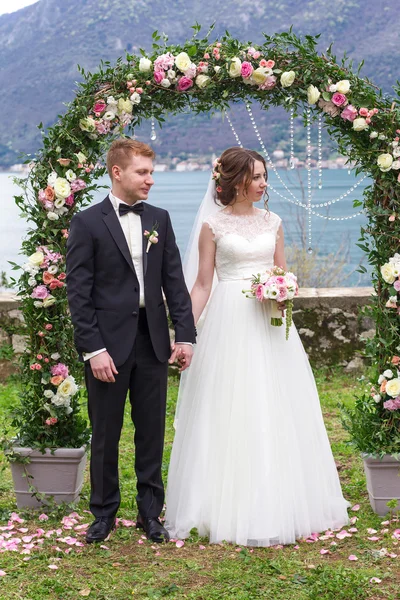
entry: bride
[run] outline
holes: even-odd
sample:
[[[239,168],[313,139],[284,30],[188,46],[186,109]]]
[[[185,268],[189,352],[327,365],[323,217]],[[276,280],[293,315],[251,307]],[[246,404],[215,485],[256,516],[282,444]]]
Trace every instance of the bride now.
[[[269,302],[261,303],[245,297],[241,290],[248,288],[251,276],[277,265],[286,269],[282,224],[278,215],[254,206],[266,193],[267,183],[266,165],[262,156],[251,150],[236,147],[225,150],[217,162],[214,173],[218,206],[212,212],[202,223],[198,243],[198,272],[191,294],[195,323],[205,311],[191,367],[182,374],[174,441],[168,477],[166,525],[172,538],[187,538],[192,528],[197,528],[199,536],[208,536],[211,543],[226,541],[242,545],[259,546],[294,543],[297,538],[308,536],[312,533],[340,527],[348,522],[347,503],[343,497],[335,464],[324,425],[316,386],[308,360],[295,327],[291,326],[289,341],[285,340],[285,327],[271,327]],[[212,293],[214,268],[219,279]]]

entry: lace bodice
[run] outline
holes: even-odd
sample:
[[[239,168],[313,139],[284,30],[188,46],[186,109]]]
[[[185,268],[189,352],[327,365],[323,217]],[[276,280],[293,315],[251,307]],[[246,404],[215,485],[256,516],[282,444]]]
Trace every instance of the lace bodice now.
[[[212,215],[205,220],[213,232],[216,245],[216,253],[215,264],[219,281],[229,280],[248,279],[253,275],[265,271],[273,266],[276,242],[278,238],[278,230],[281,223],[280,217],[274,213],[256,208],[257,212],[253,215],[245,216],[232,215],[224,209]]]

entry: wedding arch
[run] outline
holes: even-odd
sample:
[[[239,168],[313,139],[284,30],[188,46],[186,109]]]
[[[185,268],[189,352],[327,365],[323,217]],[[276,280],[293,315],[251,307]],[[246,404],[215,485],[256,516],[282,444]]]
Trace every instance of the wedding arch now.
[[[176,114],[189,108],[196,113],[227,109],[232,102],[258,103],[265,111],[271,106],[281,106],[297,115],[306,110],[311,121],[321,116],[330,135],[337,141],[340,150],[355,166],[356,173],[368,174],[375,183],[365,189],[362,204],[367,216],[367,225],[361,229],[359,244],[372,268],[372,280],[375,291],[369,312],[376,324],[376,336],[367,343],[367,352],[379,373],[399,355],[400,259],[398,252],[400,237],[400,121],[399,100],[386,97],[345,60],[338,62],[329,48],[324,55],[317,52],[317,38],[306,36],[302,39],[289,32],[264,37],[263,45],[243,43],[227,34],[217,41],[199,37],[200,28],[195,25],[193,37],[181,46],[168,45],[166,37],[154,32],[152,50],[118,59],[115,65],[103,62],[95,74],[80,69],[84,82],[79,84],[75,98],[54,126],[43,132],[43,146],[33,160],[28,178],[19,182],[24,191],[15,200],[32,226],[21,248],[27,259],[18,282],[22,311],[27,330],[27,350],[22,358],[21,402],[15,414],[14,425],[19,429],[22,443],[33,447],[78,446],[87,438],[87,429],[79,414],[79,396],[77,382],[81,371],[73,345],[73,331],[68,315],[65,285],[65,255],[70,219],[77,210],[89,204],[91,194],[97,187],[95,180],[106,172],[100,161],[112,137],[126,134],[146,119],[154,119],[161,123],[166,113]],[[378,418],[399,429],[400,411],[387,409],[366,395],[366,410],[374,410]]]

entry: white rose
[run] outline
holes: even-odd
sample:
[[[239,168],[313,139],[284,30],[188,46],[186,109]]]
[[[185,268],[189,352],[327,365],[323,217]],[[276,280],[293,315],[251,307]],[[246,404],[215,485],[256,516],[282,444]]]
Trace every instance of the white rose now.
[[[241,74],[241,64],[242,64],[239,58],[235,57],[231,60],[229,68],[229,73],[230,77],[235,78],[240,76]]]
[[[393,162],[391,167],[393,171],[394,170],[399,170],[400,168],[400,161],[398,160],[397,160]]]
[[[337,92],[337,86],[335,84],[331,84],[329,87],[329,92],[333,93]]]
[[[31,265],[35,267],[39,267],[42,263],[44,259],[44,255],[43,252],[38,251],[29,256],[28,260],[30,264]]]
[[[388,379],[394,378],[393,377],[393,372],[389,369],[388,369],[383,372],[383,376],[387,378]]]
[[[165,78],[161,81],[160,85],[165,88],[169,88],[171,85],[171,81],[167,78]]]
[[[312,105],[312,104],[316,104],[316,103],[319,99],[321,94],[318,88],[312,85],[310,85],[307,90],[307,93],[308,103]]]
[[[385,379],[384,375],[381,374],[378,379],[378,384],[380,385]]]
[[[171,81],[176,79],[176,72],[174,70],[170,69],[167,72],[167,76]]]
[[[110,121],[114,120],[116,116],[116,114],[114,111],[108,110],[107,110],[103,116],[103,120]]]
[[[365,118],[361,117],[357,118],[353,121],[353,129],[356,131],[362,131],[369,128],[368,123],[367,123]]]
[[[201,89],[205,88],[208,85],[210,81],[210,77],[206,75],[202,74],[199,74],[196,78],[195,82],[197,86]]]
[[[56,302],[56,298],[55,298],[50,294],[48,297],[43,300],[43,305],[45,308],[50,306],[54,304]]]
[[[296,74],[294,71],[283,72],[280,78],[280,81],[283,88],[286,88],[291,86],[295,80]]]
[[[187,53],[183,52],[179,53],[181,54],[178,54],[175,60],[175,64],[178,69],[183,72],[183,73],[189,69],[191,64],[191,60]]]
[[[43,304],[41,301],[35,301],[34,303],[34,307],[37,308],[42,308]]]
[[[141,98],[139,93],[135,92],[130,96],[130,101],[134,104],[138,104],[141,102]]]
[[[384,140],[386,139],[386,135],[382,133],[378,135],[378,139],[380,140]]]
[[[65,178],[57,177],[57,178],[54,184],[54,190],[57,198],[67,198],[71,193],[71,188],[69,183]]]
[[[373,400],[377,403],[379,403],[381,400],[381,396],[378,394],[377,394],[373,396]]]
[[[336,91],[342,94],[346,95],[350,90],[350,84],[349,80],[342,80],[336,83]]]
[[[51,354],[51,359],[55,361],[59,360],[61,357],[62,356],[58,353],[55,353]]]
[[[393,398],[398,396],[400,393],[400,380],[399,378],[395,378],[391,380],[386,384],[386,393]]]
[[[54,405],[59,407],[64,406],[65,402],[66,399],[63,397],[61,397],[57,394],[51,398],[51,401]]]
[[[81,130],[89,132],[93,132],[96,130],[95,123],[94,119],[91,117],[87,117],[82,119],[79,121],[79,126]]]
[[[393,159],[392,155],[388,153],[385,153],[378,156],[377,163],[379,167],[382,172],[386,172],[390,170],[392,166],[393,160]]]
[[[258,68],[254,70],[250,78],[249,83],[253,83],[257,85],[261,85],[264,83],[268,76],[270,76],[272,72],[271,69],[269,69],[265,67],[258,67]],[[246,80],[243,81],[246,82]]]
[[[44,392],[44,396],[47,398],[52,398],[54,396],[54,392],[50,390],[45,390]]]
[[[50,173],[47,179],[47,182],[49,186],[53,187],[56,180],[58,176],[56,172],[52,171],[54,172]]]
[[[387,263],[382,266],[381,267],[381,273],[383,278],[386,283],[391,284],[395,281],[396,277],[393,264],[389,263]]]
[[[78,388],[75,382],[75,380],[72,376],[68,376],[58,387],[57,390],[57,394],[65,398],[65,397],[69,397],[75,394],[78,390]]]
[[[63,198],[56,198],[55,203],[54,201],[54,206],[59,209],[59,208],[63,207],[65,203],[65,199]]]
[[[214,67],[214,71],[217,75],[221,69],[221,66],[216,66]]]
[[[139,71],[143,72],[147,72],[151,70],[152,65],[152,61],[149,59],[145,57],[142,57],[139,62]]]
[[[374,131],[373,130],[370,134],[370,139],[374,139],[378,137],[378,132]]]
[[[65,174],[66,179],[70,182],[76,179],[77,177],[73,170],[71,169],[69,169]]]

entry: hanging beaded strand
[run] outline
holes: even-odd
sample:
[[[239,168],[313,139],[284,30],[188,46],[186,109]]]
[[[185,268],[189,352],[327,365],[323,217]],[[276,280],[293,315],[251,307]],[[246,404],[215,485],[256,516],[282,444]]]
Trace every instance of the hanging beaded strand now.
[[[155,129],[155,120],[153,116],[151,118],[151,133],[150,137],[151,141],[155,141],[157,139],[157,135]]]
[[[290,140],[290,156],[289,163],[290,169],[294,169],[295,167],[294,152],[294,110],[292,107],[290,110],[289,128]]]
[[[318,117],[318,189],[322,189],[323,184],[322,179],[322,116],[321,113]]]
[[[312,246],[312,194],[311,171],[311,150],[312,152],[311,143],[311,110],[308,108],[306,111],[306,127],[307,135],[306,158],[307,180],[307,200],[308,222],[307,227],[308,241],[308,245],[307,252],[311,255],[313,251]]]

